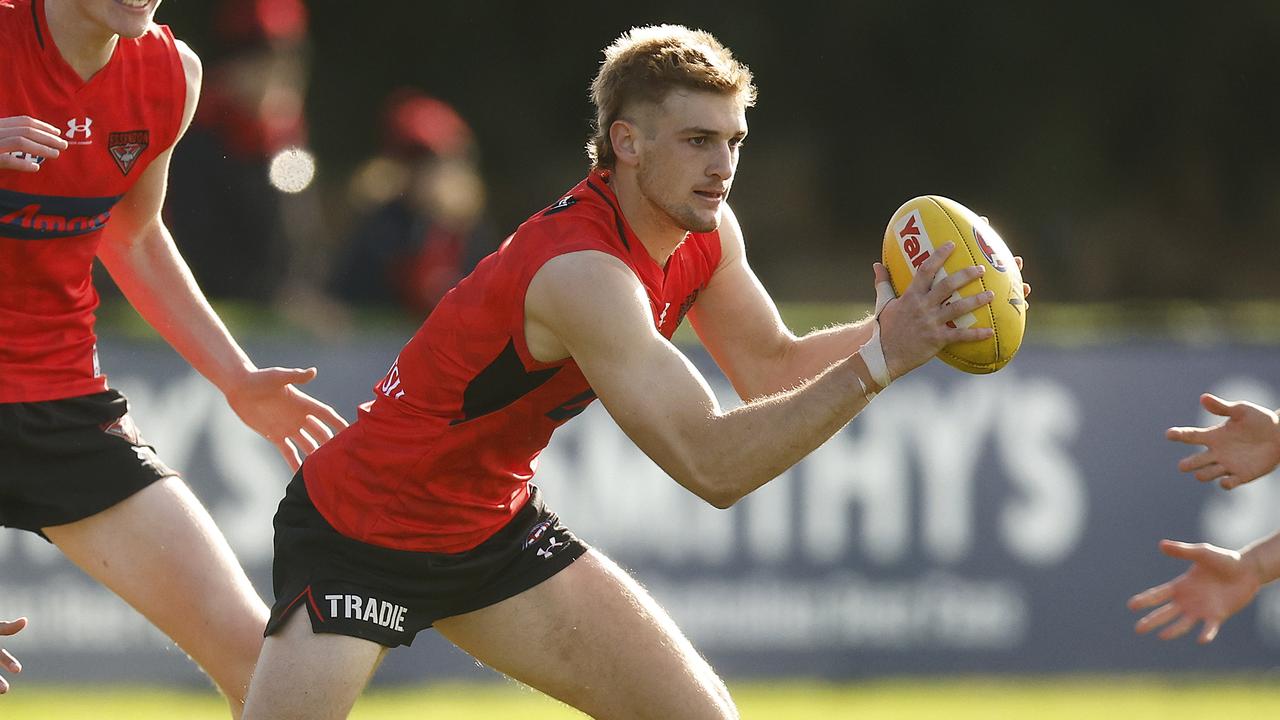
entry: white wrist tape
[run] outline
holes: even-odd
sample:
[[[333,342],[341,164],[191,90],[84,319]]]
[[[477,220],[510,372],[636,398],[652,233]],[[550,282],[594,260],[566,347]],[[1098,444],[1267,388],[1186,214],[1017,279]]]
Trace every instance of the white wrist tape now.
[[[878,393],[876,392],[870,392],[866,384],[862,379],[862,378],[855,373],[855,377],[858,381],[861,389],[862,395],[868,403],[875,398]]]
[[[876,320],[871,338],[859,349],[858,353],[862,358],[872,378],[882,389],[887,388],[891,380],[881,341],[879,322]]]

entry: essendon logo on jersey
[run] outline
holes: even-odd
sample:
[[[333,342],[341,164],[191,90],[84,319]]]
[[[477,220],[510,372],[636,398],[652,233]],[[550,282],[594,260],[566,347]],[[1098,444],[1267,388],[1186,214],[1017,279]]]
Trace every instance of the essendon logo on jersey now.
[[[138,158],[149,145],[149,130],[135,130],[124,132],[113,132],[109,134],[107,146],[116,164],[124,175],[128,175]]]
[[[122,196],[90,198],[36,195],[0,189],[0,236],[22,240],[46,240],[84,235],[101,229],[109,220],[111,209]]]

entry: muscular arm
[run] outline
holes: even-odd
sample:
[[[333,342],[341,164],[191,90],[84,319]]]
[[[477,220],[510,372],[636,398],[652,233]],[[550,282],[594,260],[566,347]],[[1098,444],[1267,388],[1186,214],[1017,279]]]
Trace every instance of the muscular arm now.
[[[226,396],[233,409],[251,427],[272,441],[294,467],[301,461],[297,451],[307,454],[333,433],[325,426],[340,427],[346,424],[331,408],[297,391],[289,384],[307,382],[316,374],[313,370],[258,369],[229,333],[200,290],[161,217],[172,146],[154,160],[137,183],[118,204],[104,232],[98,256],[133,306],[195,369],[216,385]],[[187,78],[187,95],[182,132],[193,116],[200,88],[201,72],[198,58],[182,42],[178,42]]]
[[[679,483],[714,506],[727,507],[782,472],[824,442],[868,404],[862,387],[875,387],[861,355],[849,355],[798,387],[751,401],[731,411],[723,412],[704,380],[688,360],[656,330],[647,297],[635,276],[622,262],[606,254],[588,251],[562,255],[546,263],[534,276],[526,296],[526,329],[535,358],[548,362],[571,355],[614,420],[641,449]],[[945,307],[940,304],[958,284],[973,279],[969,271],[953,274],[930,291],[922,281],[903,309],[900,328],[917,339],[912,350],[893,360],[907,370],[924,362],[950,339],[976,337],[983,331],[947,329],[944,323],[990,299],[969,298]],[[931,262],[939,265],[947,254],[941,251]]]
[[[733,213],[726,204],[720,228],[722,259],[710,282],[690,312],[690,321],[709,352],[744,400],[761,397],[797,386],[821,373],[832,365],[848,357],[870,338],[872,327],[870,319],[823,329],[797,337],[783,323],[776,307],[747,262],[741,229]]]
[[[726,507],[785,470],[832,435],[867,404],[858,379],[870,384],[870,376],[860,358],[849,359],[799,388],[752,402],[728,413],[722,411],[705,381],[687,359],[656,331],[644,291],[624,263],[602,253],[582,252],[554,258],[537,273],[528,291],[525,310],[528,321],[548,330],[575,360],[608,411],[633,441],[674,479],[716,507]],[[563,289],[591,287],[589,298]],[[591,283],[578,281],[586,275]]]

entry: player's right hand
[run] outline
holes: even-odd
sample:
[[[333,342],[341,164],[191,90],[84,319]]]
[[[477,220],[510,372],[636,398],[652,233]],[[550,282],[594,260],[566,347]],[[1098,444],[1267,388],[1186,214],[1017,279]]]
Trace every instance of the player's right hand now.
[[[38,172],[41,166],[35,158],[46,159],[57,158],[62,150],[68,147],[67,141],[60,137],[60,131],[54,126],[28,116],[0,117],[0,170],[10,170],[24,172]]]
[[[1246,401],[1227,401],[1207,393],[1201,396],[1201,404],[1208,412],[1227,419],[1220,424],[1207,428],[1177,427],[1168,429],[1166,436],[1171,440],[1193,445],[1203,445],[1205,449],[1182,459],[1178,464],[1179,470],[1191,473],[1202,482],[1218,481],[1222,488],[1229,490],[1249,482],[1274,470],[1280,462],[1280,415],[1266,408]]]
[[[27,619],[23,617],[13,621],[0,621],[0,636],[14,635],[27,625]],[[0,648],[0,667],[14,673],[21,673],[21,663],[6,650]],[[9,685],[6,679],[0,675],[0,694],[6,693],[9,689]]]
[[[252,370],[235,388],[224,390],[228,403],[245,424],[273,443],[295,472],[300,466],[303,459],[349,423],[331,407],[298,390],[295,386],[307,383],[316,377],[316,368],[305,369],[272,367]]]
[[[946,304],[953,293],[980,277],[985,269],[981,266],[971,266],[951,274],[936,283],[932,282],[954,249],[954,243],[947,243],[940,247],[922,264],[909,285],[898,298],[889,302],[879,314],[883,350],[890,375],[894,380],[931,359],[945,346],[957,342],[981,341],[993,336],[991,328],[967,328],[952,327],[946,324],[991,302],[994,296],[992,292],[986,291]],[[875,269],[877,283],[889,281],[888,271],[878,262]]]

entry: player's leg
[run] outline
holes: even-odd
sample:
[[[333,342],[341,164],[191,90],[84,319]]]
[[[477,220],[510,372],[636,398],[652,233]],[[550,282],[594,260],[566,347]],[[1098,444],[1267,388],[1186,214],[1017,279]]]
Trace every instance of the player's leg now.
[[[298,609],[265,641],[250,688],[243,720],[324,720],[328,718],[346,718],[385,653],[386,648],[372,641],[350,636],[313,632],[305,610]]]
[[[260,645],[268,611],[205,509],[180,479],[171,477],[155,482],[105,510],[79,521],[44,528],[44,533],[81,569],[125,600],[170,637],[208,673],[227,698],[238,718]]]
[[[448,639],[491,667],[600,719],[640,719],[725,720],[739,715],[722,681],[646,591],[609,559],[593,549],[553,577],[515,596],[485,608],[437,621],[435,627]]]

